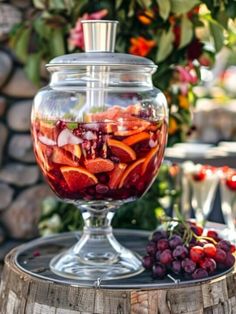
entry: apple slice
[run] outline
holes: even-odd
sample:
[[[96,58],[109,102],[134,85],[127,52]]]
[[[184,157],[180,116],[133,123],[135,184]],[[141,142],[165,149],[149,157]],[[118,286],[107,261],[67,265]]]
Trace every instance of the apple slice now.
[[[39,141],[43,144],[47,145],[48,146],[53,146],[57,144],[56,141],[53,140],[45,136],[40,134],[38,137]]]
[[[58,136],[57,141],[58,147],[61,147],[68,144],[80,144],[84,141],[82,139],[74,135],[69,129],[66,128],[62,130]]]

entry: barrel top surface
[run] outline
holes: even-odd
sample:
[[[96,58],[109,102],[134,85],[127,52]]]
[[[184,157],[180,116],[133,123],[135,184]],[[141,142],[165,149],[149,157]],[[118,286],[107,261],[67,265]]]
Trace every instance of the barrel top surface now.
[[[97,281],[74,280],[63,278],[51,272],[49,268],[49,262],[54,255],[73,246],[77,242],[80,235],[79,233],[64,233],[34,240],[18,247],[14,251],[14,261],[17,267],[18,268],[25,273],[36,278],[60,284],[81,287],[97,287],[111,289],[157,289],[174,288],[199,284],[209,282],[217,278],[223,278],[224,275],[232,270],[232,269],[222,272],[218,272],[213,276],[200,280],[189,280],[185,278],[180,278],[172,274],[171,276],[161,280],[153,279],[152,280],[150,272],[146,271],[134,277],[117,280],[112,280],[106,281],[99,277]],[[149,234],[150,233],[142,231],[120,230],[115,230],[114,233],[119,241],[128,248],[136,252],[141,256],[145,256],[145,247],[147,243]]]

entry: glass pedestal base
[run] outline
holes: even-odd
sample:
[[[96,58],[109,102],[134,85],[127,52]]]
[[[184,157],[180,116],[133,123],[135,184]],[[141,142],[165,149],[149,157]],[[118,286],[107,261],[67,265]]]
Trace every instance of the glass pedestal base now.
[[[110,225],[113,214],[112,212],[102,211],[87,211],[83,213],[85,225],[82,235],[78,242],[70,249],[56,256],[51,260],[50,265],[51,271],[63,277],[82,280],[91,280],[95,281],[99,278],[102,280],[108,280],[125,278],[133,276],[142,272],[143,270],[141,258],[136,254],[122,246],[115,238],[112,232],[112,228]]]
[[[141,259],[135,254],[128,250],[124,248],[123,251],[112,264],[107,263],[100,263],[92,265],[82,263],[79,257],[75,254],[73,254],[73,250],[66,251],[56,256],[51,260],[50,265],[50,269],[55,273],[60,276],[72,279],[87,280],[92,280],[94,281],[98,279],[105,280],[120,279],[129,277],[134,276],[140,273],[144,270],[142,266]]]

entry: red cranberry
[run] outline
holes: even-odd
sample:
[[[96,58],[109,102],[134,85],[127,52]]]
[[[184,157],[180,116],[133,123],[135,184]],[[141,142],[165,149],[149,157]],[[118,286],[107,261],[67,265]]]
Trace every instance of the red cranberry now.
[[[201,171],[192,175],[194,181],[203,181],[205,179],[206,175],[205,171],[201,170]]]
[[[109,187],[107,185],[101,184],[97,184],[96,187],[96,192],[102,194],[104,194],[108,192],[109,191]]]
[[[60,130],[64,130],[62,129],[66,128],[66,123],[64,121],[58,120],[56,124],[56,127]]]

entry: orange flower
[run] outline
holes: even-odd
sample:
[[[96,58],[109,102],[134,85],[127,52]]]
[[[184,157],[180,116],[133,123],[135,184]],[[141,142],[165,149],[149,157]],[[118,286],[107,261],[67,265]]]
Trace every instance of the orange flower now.
[[[180,108],[185,109],[189,109],[190,104],[187,96],[179,94],[181,95],[178,96],[179,102],[179,104]]]
[[[138,17],[139,21],[143,24],[146,25],[150,25],[154,17],[154,15],[153,11],[149,10],[145,10],[142,15],[141,13]]]
[[[173,117],[170,117],[169,121],[168,134],[171,135],[175,134],[176,133],[178,129],[178,125],[176,121]]]
[[[131,45],[130,50],[129,48],[129,53],[136,55],[142,56],[144,57],[148,55],[150,51],[155,45],[155,41],[153,40],[148,40],[143,37],[139,36],[139,37],[130,39]]]

